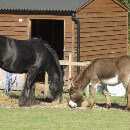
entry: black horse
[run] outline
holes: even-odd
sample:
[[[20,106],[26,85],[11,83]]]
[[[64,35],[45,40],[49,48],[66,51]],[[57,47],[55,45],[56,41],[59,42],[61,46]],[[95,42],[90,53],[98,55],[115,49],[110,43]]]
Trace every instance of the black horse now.
[[[42,40],[37,38],[33,39],[25,40],[18,40],[10,38],[0,35],[0,68],[4,69],[6,71],[13,73],[27,73],[27,77],[21,96],[19,100],[19,105],[22,106],[26,106],[36,104],[37,101],[35,99],[35,85],[33,85],[37,76],[40,71],[45,71],[48,73],[50,81],[50,85],[49,87],[54,100],[58,99],[62,100],[63,82],[63,77],[61,67],[60,68],[58,57],[56,53],[46,42]]]

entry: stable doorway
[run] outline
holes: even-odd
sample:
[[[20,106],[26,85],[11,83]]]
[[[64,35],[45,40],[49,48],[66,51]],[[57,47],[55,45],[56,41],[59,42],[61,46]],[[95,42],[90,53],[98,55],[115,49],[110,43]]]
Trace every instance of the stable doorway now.
[[[60,20],[44,19],[32,19],[31,22],[31,33],[30,31],[31,38],[36,37],[41,38],[46,41],[46,42],[50,44],[50,45],[57,53],[60,60],[63,60],[64,56],[63,49],[64,51],[64,20]],[[37,76],[39,77],[35,80],[38,82],[43,82],[44,80],[44,73],[41,73]]]

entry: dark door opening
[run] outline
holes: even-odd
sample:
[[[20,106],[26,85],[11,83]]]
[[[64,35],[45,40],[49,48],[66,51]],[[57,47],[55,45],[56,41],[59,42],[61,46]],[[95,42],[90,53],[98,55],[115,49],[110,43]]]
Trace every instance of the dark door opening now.
[[[50,45],[57,53],[60,60],[62,60],[64,56],[63,52],[64,46],[64,20],[59,20],[43,19],[32,19],[31,22],[31,37],[37,37],[41,38],[46,41],[46,42],[50,44]],[[37,79],[36,81],[40,82],[44,81],[44,74],[42,73],[40,74],[39,74]]]
[[[63,58],[63,54],[64,42],[64,21],[62,20],[53,20],[39,19],[41,20],[37,19],[33,19],[35,20],[30,20],[32,21],[31,32],[31,37],[39,37],[41,38],[50,44],[52,48],[56,51],[58,55],[60,60],[64,59]]]

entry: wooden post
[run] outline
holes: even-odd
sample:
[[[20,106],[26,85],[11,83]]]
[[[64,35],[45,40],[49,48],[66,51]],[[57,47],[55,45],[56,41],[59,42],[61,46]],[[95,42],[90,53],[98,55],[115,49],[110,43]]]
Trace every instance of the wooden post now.
[[[69,63],[68,68],[69,66],[68,75],[68,86],[70,89],[71,85],[71,84],[69,80],[70,80],[71,76],[71,61],[72,55],[73,54],[69,53]]]
[[[45,73],[45,85],[44,90],[44,94],[46,97],[49,89],[48,79],[48,75],[46,71]]]
[[[69,60],[62,60],[58,61],[60,62],[60,65],[68,65],[69,69],[68,67],[68,88],[72,87],[71,86],[71,84],[69,80],[72,76],[72,65],[77,66],[88,66],[90,63],[90,61],[84,62],[72,62],[72,55],[73,54],[69,53]],[[46,97],[49,90],[48,77],[48,75],[46,71],[45,73],[45,85],[44,90],[44,94]],[[90,96],[89,95],[89,89],[88,91],[89,87],[88,85],[86,95]]]

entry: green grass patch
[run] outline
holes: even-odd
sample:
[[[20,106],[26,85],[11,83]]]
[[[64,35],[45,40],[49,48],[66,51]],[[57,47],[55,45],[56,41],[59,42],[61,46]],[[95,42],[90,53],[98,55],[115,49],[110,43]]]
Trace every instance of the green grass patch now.
[[[108,111],[99,110],[85,109],[87,110],[71,109],[62,109],[42,108],[37,108],[33,109],[29,108],[1,108],[0,111],[0,129],[2,130],[6,129],[13,130],[21,129],[27,130],[31,130],[35,129],[40,130],[57,130],[55,129],[62,130],[67,130],[65,129],[74,130],[84,130],[86,129],[91,130],[89,129],[95,130],[99,130],[103,129],[107,130],[108,129],[129,130],[130,126],[130,113],[126,111],[118,111],[106,110]]]
[[[109,96],[111,102],[113,103],[117,102],[115,103],[127,103],[127,98],[126,100],[125,96]],[[96,93],[95,100],[97,101],[106,103],[104,102],[106,102],[106,98],[105,97],[102,93],[98,93],[97,95]]]
[[[129,130],[130,126],[130,112],[126,111],[127,110],[115,109],[109,109],[111,110],[103,109],[99,109],[93,108],[95,109],[89,109],[85,107],[85,109],[75,108],[60,108],[51,107],[53,108],[45,107],[42,108],[37,106],[38,107],[33,106],[35,107],[23,108],[10,108],[0,108],[0,130],[51,130],[67,130],[65,129],[72,130],[105,130],[110,129],[117,130]],[[110,96],[110,98],[111,102],[124,103],[127,101],[124,97],[114,97]],[[96,95],[95,100],[101,102],[106,103],[105,98],[103,94],[99,93],[97,94]],[[69,94],[64,92],[63,97],[65,98],[69,98]],[[84,98],[85,100],[85,95]]]

